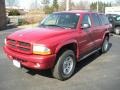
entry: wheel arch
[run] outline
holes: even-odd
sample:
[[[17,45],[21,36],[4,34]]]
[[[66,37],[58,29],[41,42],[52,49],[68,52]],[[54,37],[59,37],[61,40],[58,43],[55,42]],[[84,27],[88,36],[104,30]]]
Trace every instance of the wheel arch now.
[[[108,32],[106,32],[103,37],[103,42],[106,37],[110,38],[110,33]]]
[[[57,60],[62,53],[66,50],[72,50],[75,54],[76,58],[78,54],[78,48],[77,50],[78,46],[76,41],[71,41],[73,42],[69,42],[59,45],[55,51],[56,55],[56,63],[57,61]]]

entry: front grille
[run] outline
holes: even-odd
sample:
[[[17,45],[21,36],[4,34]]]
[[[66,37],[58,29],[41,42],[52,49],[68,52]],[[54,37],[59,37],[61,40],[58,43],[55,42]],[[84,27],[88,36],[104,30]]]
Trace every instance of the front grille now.
[[[20,49],[18,50],[26,51],[30,51],[30,49],[21,47],[17,47]]]
[[[7,39],[7,45],[10,49],[20,52],[30,54],[31,52],[31,44],[29,43],[24,42],[20,41],[13,40],[11,39]]]
[[[18,44],[19,42],[19,45],[23,46],[30,47],[30,44],[29,43],[21,42],[19,40]]]
[[[16,42],[17,41],[9,39],[7,40],[10,44],[14,45]]]

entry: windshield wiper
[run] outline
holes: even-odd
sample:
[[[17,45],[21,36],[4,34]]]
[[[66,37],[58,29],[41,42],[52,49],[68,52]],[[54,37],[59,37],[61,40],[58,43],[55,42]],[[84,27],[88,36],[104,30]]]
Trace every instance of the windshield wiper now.
[[[45,25],[47,26],[51,26],[56,27],[65,28],[65,27],[58,25]]]
[[[42,24],[39,26],[47,27],[45,26],[49,26],[58,27],[66,29],[72,29],[72,27],[68,26],[70,27],[66,26],[54,25],[50,24],[52,25],[46,25]]]
[[[50,26],[63,28],[65,28],[63,29],[67,28],[59,25],[54,25],[50,24],[52,25],[46,25],[42,24],[39,26],[47,27],[45,26]]]

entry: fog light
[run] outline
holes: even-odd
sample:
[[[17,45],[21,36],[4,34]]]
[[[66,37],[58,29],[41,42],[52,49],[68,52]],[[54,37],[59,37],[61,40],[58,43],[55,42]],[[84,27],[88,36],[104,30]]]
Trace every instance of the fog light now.
[[[8,56],[10,60],[13,60],[13,57],[9,55]]]
[[[38,63],[36,63],[34,67],[36,68],[40,68],[40,64]]]

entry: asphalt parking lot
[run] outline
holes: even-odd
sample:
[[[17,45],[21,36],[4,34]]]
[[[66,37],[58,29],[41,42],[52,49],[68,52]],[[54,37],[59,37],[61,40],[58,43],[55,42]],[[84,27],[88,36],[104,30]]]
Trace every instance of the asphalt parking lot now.
[[[17,30],[18,29],[10,29],[12,30],[8,30],[0,31],[0,90],[120,90],[120,36],[114,35],[111,37],[110,42],[110,47],[109,51],[105,54],[101,55],[98,53],[96,53],[89,57],[78,63],[75,70],[75,74],[69,79],[65,81],[60,81],[56,79],[52,78],[50,71],[37,71],[25,69],[26,68],[19,69],[13,66],[11,60],[10,62],[4,53],[2,48],[4,44],[4,38],[9,34]]]

